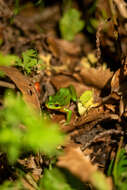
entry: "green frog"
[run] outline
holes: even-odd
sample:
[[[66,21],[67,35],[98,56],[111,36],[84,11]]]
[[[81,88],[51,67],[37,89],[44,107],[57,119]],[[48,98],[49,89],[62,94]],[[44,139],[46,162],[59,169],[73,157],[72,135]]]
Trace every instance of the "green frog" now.
[[[58,92],[55,95],[49,96],[48,100],[46,102],[46,104],[45,104],[48,109],[56,110],[61,112],[66,113],[67,117],[67,119],[66,123],[68,124],[70,122],[72,114],[72,112],[69,108],[70,102],[72,101],[76,102],[77,98],[76,92],[74,86],[72,85],[70,85],[66,88],[60,88]]]

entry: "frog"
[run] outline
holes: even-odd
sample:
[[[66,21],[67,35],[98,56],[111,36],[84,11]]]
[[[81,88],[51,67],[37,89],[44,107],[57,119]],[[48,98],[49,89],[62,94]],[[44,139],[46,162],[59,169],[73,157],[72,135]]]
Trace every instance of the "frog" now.
[[[73,85],[69,85],[68,87],[64,88],[60,88],[54,95],[50,96],[49,97],[45,104],[48,109],[55,110],[66,114],[66,120],[65,124],[69,124],[70,120],[71,120],[72,112],[69,108],[70,103],[71,101],[76,102],[77,100],[76,90],[75,89]]]
[[[98,106],[98,103],[94,103],[94,94],[93,90],[85,90],[79,98],[78,101],[78,105],[77,103],[78,107],[78,111],[80,115],[86,114],[92,107],[94,107]]]

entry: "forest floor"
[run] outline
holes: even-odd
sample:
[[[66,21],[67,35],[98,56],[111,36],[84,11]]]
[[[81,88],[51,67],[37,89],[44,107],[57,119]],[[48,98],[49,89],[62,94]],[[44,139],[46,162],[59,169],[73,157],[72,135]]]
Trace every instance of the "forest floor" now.
[[[79,19],[75,14],[67,17],[73,20],[68,21],[67,26],[62,20],[65,11],[69,9],[69,3],[62,1],[42,1],[38,2],[24,1],[14,1],[10,0],[6,1],[0,0],[0,52],[4,55],[14,55],[25,60],[23,53],[29,50],[36,54],[37,58],[38,65],[35,66],[31,60],[30,66],[21,66],[18,62],[17,66],[12,60],[11,66],[5,66],[0,63],[0,70],[5,73],[5,77],[0,79],[1,109],[4,107],[4,92],[8,89],[12,89],[18,96],[21,92],[26,103],[31,104],[37,112],[43,112],[51,119],[53,123],[58,123],[60,129],[66,136],[66,143],[59,148],[65,150],[65,155],[57,157],[57,167],[65,168],[80,179],[83,183],[88,182],[87,189],[93,189],[98,186],[93,183],[91,177],[91,171],[100,170],[104,176],[106,175],[111,161],[115,159],[118,149],[126,148],[127,126],[126,122],[127,118],[127,97],[126,93],[127,67],[127,25],[126,21],[127,15],[127,10],[123,0],[122,9],[116,0],[108,1],[101,0],[95,1],[73,1],[71,6],[81,14]],[[0,156],[0,183],[3,184],[6,180],[15,181],[19,176],[17,169],[22,169],[25,173],[25,177],[21,177],[24,184],[24,189],[28,189],[32,190],[39,189],[38,182],[43,175],[44,170],[50,167],[52,160],[45,155],[40,153],[23,153],[13,166],[9,164],[6,154],[1,151]],[[73,101],[72,94],[67,95],[66,91],[71,85],[75,88],[77,101]],[[49,96],[53,98],[54,107],[51,109],[48,103]],[[109,189],[112,189],[114,181],[105,177],[105,179],[110,181]],[[77,33],[73,30],[77,30],[79,22],[83,27]],[[71,110],[72,114],[67,124],[68,110]],[[62,99],[58,94],[63,87]],[[71,96],[67,103],[65,98]],[[84,170],[89,172],[85,177]],[[77,187],[76,190],[85,188],[83,187]],[[58,190],[54,188],[48,187],[52,190]],[[109,3],[110,2],[114,3],[114,7]],[[4,59],[0,56],[0,62]],[[67,27],[65,30],[61,27]],[[13,188],[18,190],[18,187]],[[46,187],[42,188],[46,190]]]

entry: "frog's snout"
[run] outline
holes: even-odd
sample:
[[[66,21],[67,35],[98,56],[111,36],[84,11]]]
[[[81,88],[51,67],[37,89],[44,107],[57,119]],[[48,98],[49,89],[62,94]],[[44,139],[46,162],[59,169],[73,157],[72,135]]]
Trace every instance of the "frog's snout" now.
[[[60,105],[58,104],[51,103],[47,102],[46,105],[47,108],[52,109],[59,109],[60,107]]]

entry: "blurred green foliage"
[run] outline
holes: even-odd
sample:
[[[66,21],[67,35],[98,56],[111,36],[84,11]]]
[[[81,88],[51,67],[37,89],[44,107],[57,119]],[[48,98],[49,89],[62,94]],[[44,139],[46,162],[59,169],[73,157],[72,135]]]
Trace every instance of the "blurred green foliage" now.
[[[14,63],[19,61],[20,60],[18,56],[7,54],[9,55],[3,55],[0,51],[0,65],[6,66],[10,66],[14,64]]]
[[[23,187],[22,183],[21,182],[17,180],[16,182],[9,181],[5,181],[4,184],[0,185],[0,190],[25,190]]]
[[[108,182],[106,177],[102,172],[98,170],[99,171],[94,172],[91,178],[92,178],[91,182],[92,180],[92,185],[98,190],[111,190],[111,184],[109,183]]]
[[[39,185],[40,189],[49,190],[90,190],[90,186],[87,184],[85,184],[78,179],[77,177],[72,174],[67,170],[65,169],[54,168],[50,169],[46,169],[44,172],[43,178],[40,180],[40,184]]]
[[[13,12],[14,12],[14,15],[17,15],[19,13],[20,9],[20,0],[15,0],[15,4]]]
[[[33,111],[32,108],[27,106],[19,95],[17,97],[10,91],[6,93],[5,98],[4,109],[0,110],[0,121],[1,125],[0,130],[0,147],[2,151],[7,153],[9,161],[11,162],[15,162],[16,160],[22,152],[22,150],[29,151],[31,150],[36,153],[36,152],[40,151],[45,153],[49,155],[53,155],[57,153],[56,147],[60,144],[63,143],[64,137],[64,136],[60,131],[57,125],[52,123],[48,120],[46,120],[41,116]],[[23,126],[25,126],[25,130],[24,128]]]
[[[59,169],[55,168],[51,170],[45,170],[44,176],[43,176],[40,187],[44,188],[46,190],[77,190],[72,188],[70,188],[72,187],[68,184],[66,179],[63,173],[62,172],[61,173]]]
[[[82,20],[80,20],[80,12],[77,10],[73,8],[72,8],[68,10],[63,14],[63,16],[60,20],[59,25],[62,38],[66,40],[70,40],[70,41],[74,39],[75,35],[82,30],[85,25],[85,22]]]

